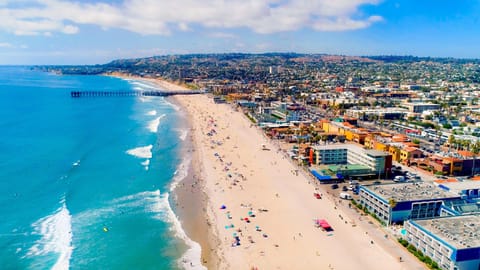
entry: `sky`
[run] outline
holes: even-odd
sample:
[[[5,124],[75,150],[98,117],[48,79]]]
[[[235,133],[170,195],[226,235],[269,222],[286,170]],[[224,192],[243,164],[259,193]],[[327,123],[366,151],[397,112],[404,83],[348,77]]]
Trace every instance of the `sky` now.
[[[320,53],[348,55],[405,55],[466,58],[480,58],[480,0],[255,0],[0,0],[0,65],[85,64],[102,64],[116,59],[175,54],[244,52],[249,53],[277,52]]]

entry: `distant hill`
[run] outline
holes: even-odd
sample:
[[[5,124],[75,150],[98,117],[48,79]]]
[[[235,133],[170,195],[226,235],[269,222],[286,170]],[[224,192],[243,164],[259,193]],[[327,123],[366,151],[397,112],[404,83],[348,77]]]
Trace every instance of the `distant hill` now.
[[[195,54],[155,56],[143,58],[123,59],[118,59],[102,65],[68,66],[39,66],[34,68],[64,74],[80,74],[89,75],[119,72],[143,76],[160,76],[169,78],[200,77],[219,78],[227,74],[226,78],[241,78],[245,73],[256,72],[259,77],[273,67],[278,67],[295,69],[305,65],[312,66],[326,64],[331,64],[340,67],[345,64],[358,65],[368,65],[378,63],[389,64],[393,63],[404,64],[428,62],[433,63],[458,65],[469,64],[480,64],[480,59],[463,59],[389,55],[377,56],[353,56],[318,54],[282,53],[273,52],[260,54],[238,53],[210,54]]]

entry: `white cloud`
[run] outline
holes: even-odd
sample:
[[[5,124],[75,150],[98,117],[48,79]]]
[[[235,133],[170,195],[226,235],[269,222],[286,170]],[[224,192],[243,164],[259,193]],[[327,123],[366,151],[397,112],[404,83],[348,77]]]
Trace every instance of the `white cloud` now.
[[[86,3],[79,1],[45,0],[32,0],[26,1],[21,5],[15,5],[15,0],[0,0],[0,17],[3,21],[0,25],[0,30],[6,31],[19,35],[36,35],[57,32],[67,34],[78,34],[80,24],[96,25],[104,29],[118,28],[145,35],[169,35],[173,30],[189,31],[192,25],[198,25],[208,28],[220,29],[237,28],[247,28],[258,33],[271,33],[309,28],[319,31],[341,31],[358,29],[367,27],[382,19],[377,15],[363,17],[359,10],[359,6],[368,4],[373,5],[378,4],[379,0],[314,0],[310,1],[292,0],[144,0],[124,0],[120,3],[115,4],[105,3]]]
[[[12,48],[15,46],[10,43],[4,42],[0,42],[0,48]]]
[[[209,34],[208,35],[208,36],[213,38],[228,39],[235,39],[239,37],[231,33],[221,32],[214,32]]]

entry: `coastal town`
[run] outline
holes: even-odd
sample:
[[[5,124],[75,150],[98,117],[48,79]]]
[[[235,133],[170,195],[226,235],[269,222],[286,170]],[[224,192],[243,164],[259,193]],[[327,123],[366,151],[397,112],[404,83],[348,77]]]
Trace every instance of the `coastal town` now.
[[[279,162],[288,162],[296,169],[290,170],[292,177],[305,174],[315,199],[327,198],[339,208],[343,206],[350,216],[363,218],[376,226],[392,249],[401,249],[406,252],[394,257],[400,263],[417,263],[431,269],[480,269],[480,105],[480,62],[476,60],[382,56],[368,57],[274,53],[257,55],[245,54],[180,55],[123,60],[117,60],[105,65],[73,67],[40,67],[65,74],[119,74],[148,79],[160,79],[181,85],[188,89],[205,91],[211,103],[227,109],[223,125],[213,116],[202,113],[201,106],[191,103],[195,96],[186,97],[183,106],[194,108],[198,122],[204,123],[197,128],[206,134],[204,152],[215,158],[211,162],[217,174],[227,175],[225,187],[217,183],[210,188],[217,190],[248,188],[245,179],[262,169],[261,164],[274,166]],[[249,171],[240,167],[242,159],[233,154],[218,152],[226,145],[236,148],[236,139],[229,136],[220,138],[216,132],[228,128],[229,115],[238,112],[250,123],[242,128],[259,130],[262,140],[250,142],[257,150],[258,159],[267,160]],[[233,231],[234,245],[247,241],[253,244],[260,241],[246,233],[255,233],[253,228],[236,231],[233,221],[224,228]],[[265,205],[248,206],[242,203],[239,209],[249,210],[242,218],[244,224],[262,217]],[[315,219],[315,225],[327,231],[339,229],[331,219]],[[218,201],[228,223],[236,212]],[[255,230],[263,238],[271,237],[267,229],[256,225]],[[259,254],[265,251],[250,248]],[[336,261],[327,265],[333,269]],[[346,265],[340,265],[338,269],[346,269]],[[302,269],[294,266],[290,269]]]

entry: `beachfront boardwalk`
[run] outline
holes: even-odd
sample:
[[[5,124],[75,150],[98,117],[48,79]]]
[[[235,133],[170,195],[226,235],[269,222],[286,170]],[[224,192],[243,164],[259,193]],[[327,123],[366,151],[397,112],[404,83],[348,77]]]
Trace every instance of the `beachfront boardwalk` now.
[[[182,95],[186,95],[203,94],[206,92],[203,90],[168,90],[170,91],[164,90],[160,90],[156,91],[71,91],[70,93],[72,98],[89,97],[126,97],[149,96],[161,96]]]

